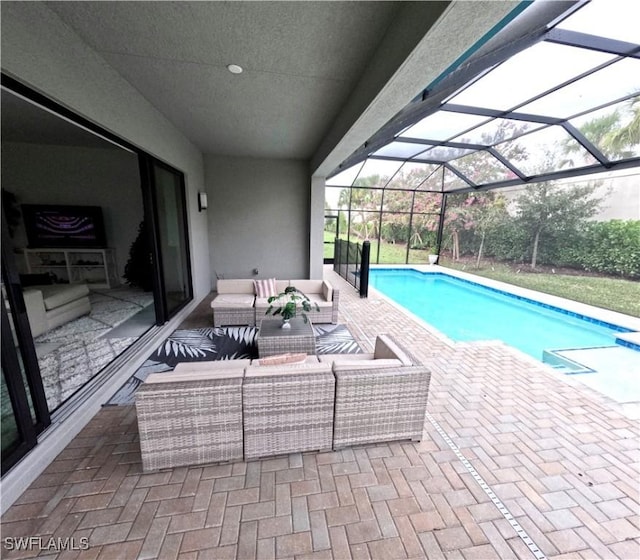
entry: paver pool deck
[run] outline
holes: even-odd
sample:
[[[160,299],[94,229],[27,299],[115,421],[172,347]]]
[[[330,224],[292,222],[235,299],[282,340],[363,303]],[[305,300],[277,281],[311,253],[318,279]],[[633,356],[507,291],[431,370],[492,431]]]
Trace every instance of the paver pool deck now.
[[[462,343],[450,346],[373,292],[365,300],[329,269],[324,276],[341,290],[340,317],[366,352],[379,333],[392,332],[433,370],[423,442],[399,442],[358,447],[337,452],[295,454],[280,458],[142,473],[134,406],[104,407],[2,517],[2,558],[44,557],[49,558],[178,558],[182,560],[236,558],[431,559],[640,558],[639,426],[614,401],[577,382],[557,377],[549,368],[498,342]],[[7,537],[41,536],[43,540],[72,537],[76,548],[89,548],[63,551],[7,550]]]

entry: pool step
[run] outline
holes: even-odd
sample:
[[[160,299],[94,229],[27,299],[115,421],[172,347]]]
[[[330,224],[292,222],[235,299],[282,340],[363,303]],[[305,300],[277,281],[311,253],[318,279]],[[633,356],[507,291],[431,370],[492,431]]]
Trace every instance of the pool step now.
[[[571,374],[590,373],[594,371],[586,366],[557,353],[567,350],[559,350],[543,350],[542,362],[548,364],[555,370],[565,374]]]
[[[569,374],[574,372],[573,369],[563,364],[549,364],[553,369],[562,373],[566,373]]]

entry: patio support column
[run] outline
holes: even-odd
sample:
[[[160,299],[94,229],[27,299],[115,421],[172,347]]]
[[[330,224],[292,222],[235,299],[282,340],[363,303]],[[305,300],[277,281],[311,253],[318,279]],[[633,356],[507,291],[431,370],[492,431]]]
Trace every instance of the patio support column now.
[[[309,278],[314,279],[323,279],[324,239],[324,214],[325,192],[325,177],[311,176],[310,203],[309,226],[309,237],[310,241],[309,254]]]

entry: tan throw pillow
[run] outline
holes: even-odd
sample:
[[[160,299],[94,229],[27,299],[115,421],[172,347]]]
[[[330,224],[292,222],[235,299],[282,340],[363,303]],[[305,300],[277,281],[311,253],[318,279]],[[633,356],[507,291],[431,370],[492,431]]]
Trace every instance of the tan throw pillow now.
[[[254,287],[257,298],[267,298],[278,295],[276,289],[276,278],[269,278],[271,279],[254,280]]]
[[[259,359],[258,364],[262,366],[270,366],[275,365],[288,364],[301,363],[305,361],[307,357],[307,353],[285,353],[287,354],[275,355]]]

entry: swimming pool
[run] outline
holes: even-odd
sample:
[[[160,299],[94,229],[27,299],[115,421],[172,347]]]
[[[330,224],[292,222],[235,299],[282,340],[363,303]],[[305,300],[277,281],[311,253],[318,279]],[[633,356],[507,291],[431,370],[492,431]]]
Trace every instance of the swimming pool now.
[[[538,360],[542,360],[544,350],[615,346],[616,336],[628,329],[585,317],[498,290],[440,273],[425,273],[409,269],[370,269],[370,285],[423,320],[454,341],[500,340],[519,349]]]

